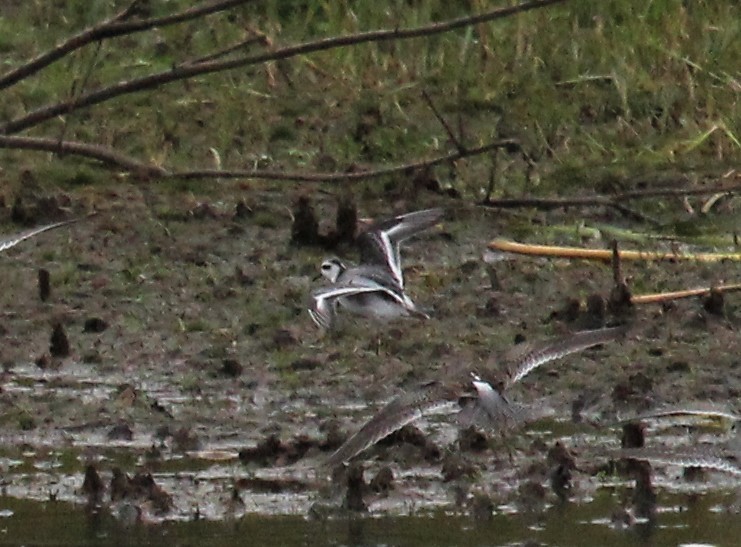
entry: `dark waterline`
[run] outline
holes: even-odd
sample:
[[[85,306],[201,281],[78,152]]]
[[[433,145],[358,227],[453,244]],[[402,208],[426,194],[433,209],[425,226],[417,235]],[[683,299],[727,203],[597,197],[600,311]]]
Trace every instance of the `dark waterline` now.
[[[598,545],[607,546],[632,544],[656,546],[695,543],[722,546],[736,545],[741,534],[741,516],[724,508],[735,500],[733,494],[707,494],[696,498],[681,494],[661,493],[656,521],[640,523],[621,529],[611,525],[611,517],[620,507],[619,496],[605,491],[589,504],[568,504],[551,507],[544,512],[533,515],[496,513],[490,520],[477,521],[466,515],[456,515],[440,512],[404,517],[364,517],[342,518],[321,522],[297,516],[270,517],[249,515],[237,520],[216,522],[211,521],[169,522],[161,524],[137,524],[126,528],[108,514],[91,515],[78,506],[61,502],[37,502],[0,496],[0,545],[208,545],[221,546],[244,545],[344,545],[362,546],[399,545],[423,546],[474,545],[515,545],[531,542],[552,545]]]

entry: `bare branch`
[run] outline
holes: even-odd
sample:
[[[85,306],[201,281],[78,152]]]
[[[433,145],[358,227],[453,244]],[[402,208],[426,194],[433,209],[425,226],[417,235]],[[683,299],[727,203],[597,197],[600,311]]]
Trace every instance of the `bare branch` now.
[[[625,205],[625,201],[661,196],[672,196],[703,195],[719,193],[734,193],[741,192],[741,183],[702,188],[659,188],[643,191],[629,191],[606,196],[602,195],[585,197],[555,198],[515,198],[487,199],[481,204],[488,207],[507,209],[529,207],[544,210],[572,207],[603,207],[615,209],[627,217],[629,217],[658,226],[662,224],[660,221]]]
[[[317,40],[286,47],[255,55],[226,60],[178,66],[170,70],[131,80],[120,82],[111,86],[87,93],[68,101],[45,106],[31,112],[23,117],[12,120],[0,128],[0,134],[10,134],[18,132],[65,113],[81,108],[91,106],[121,95],[153,88],[171,82],[190,78],[195,76],[259,64],[269,61],[285,59],[310,53],[364,43],[417,38],[446,32],[468,26],[563,2],[567,0],[534,0],[514,6],[497,9],[480,14],[408,29],[379,30]]]
[[[490,199],[484,202],[483,205],[498,208],[515,208],[530,207],[547,210],[574,206],[578,207],[593,206],[616,206],[617,202],[655,197],[721,194],[741,193],[741,182],[737,183],[697,188],[655,188],[647,190],[626,191],[606,196],[601,195],[584,197],[558,198],[512,198]]]
[[[112,17],[69,38],[62,43],[36,57],[36,58],[10,71],[0,77],[0,89],[4,89],[33,74],[72,52],[96,41],[139,32],[156,27],[162,27],[180,23],[231,8],[237,5],[245,3],[250,0],[221,0],[190,8],[181,12],[162,17],[139,20],[126,20],[140,0],[135,0],[128,7]]]
[[[105,147],[78,142],[44,138],[12,136],[0,136],[0,148],[36,150],[64,154],[72,154],[97,160],[141,176],[152,177],[190,179],[231,178],[255,178],[259,179],[313,182],[347,182],[370,179],[400,173],[404,173],[427,168],[469,157],[483,154],[497,148],[510,148],[519,146],[516,141],[508,140],[495,141],[479,147],[433,158],[374,170],[342,173],[322,173],[288,172],[264,170],[228,170],[212,169],[171,171],[165,168],[143,162]]]
[[[108,165],[112,165],[141,176],[168,176],[168,170],[151,164],[145,163],[105,147],[85,143],[46,138],[11,136],[0,135],[0,148],[21,149],[44,151],[60,154],[71,154],[98,160]]]
[[[732,193],[741,191],[741,181],[735,184],[725,185],[703,188],[688,188],[666,187],[661,187],[642,190],[637,190],[622,192],[616,195],[614,199],[626,200],[647,198],[652,197],[664,197],[677,196],[681,197],[688,196],[696,196],[703,195]]]
[[[578,207],[603,207],[615,209],[626,216],[655,225],[661,225],[659,221],[632,209],[621,203],[619,196],[592,196],[590,197],[552,198],[514,198],[488,199],[481,203],[485,206],[504,209],[530,207],[542,210],[550,210],[559,208]]]
[[[423,160],[367,171],[358,171],[342,173],[314,173],[259,170],[208,170],[176,171],[172,173],[173,177],[185,179],[212,178],[216,177],[231,178],[257,178],[269,180],[287,180],[320,183],[321,182],[348,182],[376,178],[395,174],[412,172],[417,170],[430,168],[441,164],[453,162],[463,158],[480,155],[498,148],[504,148],[519,147],[518,142],[511,140],[500,140],[491,142],[480,147],[469,149],[464,152],[455,152],[428,160]]]

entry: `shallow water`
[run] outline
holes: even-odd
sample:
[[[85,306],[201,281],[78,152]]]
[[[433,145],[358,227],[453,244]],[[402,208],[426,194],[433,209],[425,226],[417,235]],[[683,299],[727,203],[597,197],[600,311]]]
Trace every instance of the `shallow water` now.
[[[638,542],[650,545],[735,545],[741,534],[741,478],[712,471],[695,481],[685,480],[680,466],[655,466],[653,481],[658,497],[653,520],[631,519],[623,508],[630,507],[634,481],[617,476],[605,476],[589,467],[607,460],[599,451],[619,447],[617,428],[598,429],[551,418],[539,421],[512,440],[512,461],[503,447],[467,454],[477,467],[476,478],[463,486],[463,504],[455,502],[457,484],[443,480],[440,462],[426,463],[423,458],[398,456],[411,447],[395,447],[366,454],[366,480],[388,464],[394,469],[394,488],[385,496],[367,496],[368,516],[329,513],[318,520],[308,519],[314,503],[337,507],[342,502],[342,491],[327,496],[327,484],[317,479],[312,467],[327,454],[314,454],[291,466],[243,464],[237,457],[239,449],[253,446],[264,437],[264,431],[243,425],[264,420],[260,412],[285,425],[287,431],[321,437],[313,419],[323,405],[363,422],[369,408],[327,396],[303,401],[267,400],[251,415],[243,411],[241,423],[210,425],[207,419],[193,427],[199,432],[200,446],[191,450],[173,448],[156,436],[156,416],[147,407],[130,440],[112,440],[107,434],[118,421],[98,418],[95,405],[104,405],[123,379],[69,367],[57,373],[38,372],[31,367],[18,367],[5,383],[5,396],[66,404],[91,405],[91,412],[62,427],[40,425],[31,431],[4,431],[1,437],[0,468],[3,472],[0,502],[0,544],[97,545],[137,544],[282,545],[515,545],[531,542],[552,545],[619,545]],[[171,510],[159,515],[145,501],[109,503],[107,490],[101,507],[92,512],[85,509],[86,497],[81,493],[84,465],[94,463],[107,487],[114,466],[131,475],[138,470],[151,472],[154,482],[172,497]],[[570,501],[561,503],[549,489],[547,475],[543,475],[544,450],[559,441],[576,452],[579,471],[575,473]],[[681,446],[691,442],[720,442],[724,435],[713,429],[688,435],[685,428],[649,429],[650,443],[659,446]],[[445,416],[433,416],[418,423],[427,436],[447,454],[455,444],[458,429]],[[149,383],[141,386],[138,395],[164,402],[174,414],[186,413],[191,400],[179,396],[175,386]],[[530,509],[520,492],[524,483],[542,484],[544,493]],[[472,499],[481,494],[492,501],[493,515],[475,519]],[[239,408],[249,408],[244,394],[233,394]],[[157,444],[157,457],[149,455]],[[141,520],[131,512],[141,510]]]
[[[78,506],[62,502],[36,502],[0,496],[0,544],[67,545],[114,545],[127,544],[150,545],[176,544],[203,545],[420,545],[519,545],[528,542],[551,545],[612,545],[641,544],[658,546],[697,544],[725,546],[737,545],[737,538],[741,536],[741,517],[725,508],[735,500],[730,493],[718,493],[697,497],[680,494],[661,494],[656,521],[639,523],[626,527],[614,525],[612,516],[618,505],[616,494],[605,489],[589,503],[570,503],[553,506],[535,516],[498,509],[490,520],[475,520],[468,516],[442,511],[425,512],[419,515],[399,517],[342,517],[322,522],[298,516],[264,516],[248,515],[239,519],[216,522],[205,519],[157,524],[138,524],[126,527],[108,515],[91,515]]]

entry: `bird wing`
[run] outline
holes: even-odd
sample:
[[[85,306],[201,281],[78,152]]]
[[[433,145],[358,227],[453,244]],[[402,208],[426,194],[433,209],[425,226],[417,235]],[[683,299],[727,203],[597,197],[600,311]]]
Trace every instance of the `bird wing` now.
[[[430,383],[421,390],[413,393],[400,395],[385,406],[369,421],[350,437],[324,462],[324,466],[331,468],[347,461],[395,431],[427,414],[432,413],[450,404],[453,397],[451,391],[441,384],[437,383]]]
[[[670,448],[661,447],[623,448],[607,452],[612,457],[642,460],[653,463],[686,467],[700,467],[728,473],[741,477],[741,463],[737,455],[720,447],[708,446],[687,446]]]
[[[649,420],[690,423],[715,421],[722,422],[741,423],[741,416],[732,409],[729,404],[701,401],[691,402],[680,405],[671,405],[660,407],[646,412],[623,418],[613,425],[618,425],[632,422]]]
[[[73,220],[68,220],[36,227],[10,236],[0,239],[0,252],[4,251],[27,239],[31,238],[46,231],[50,230],[69,224],[76,222],[81,219],[71,219]]]
[[[321,328],[327,329],[331,328],[334,316],[334,302],[339,298],[357,295],[367,293],[380,292],[385,294],[398,301],[401,305],[405,304],[404,296],[380,284],[368,279],[364,280],[356,279],[352,283],[344,284],[336,284],[330,287],[323,287],[312,292],[311,295],[308,311],[313,321]]]
[[[360,248],[360,260],[361,264],[381,266],[390,272],[399,286],[403,289],[404,283],[400,253],[400,243],[412,236],[438,223],[444,214],[443,209],[435,208],[410,213],[374,223],[368,230],[358,236],[358,244]]]
[[[531,372],[540,366],[549,362],[583,350],[593,346],[616,340],[626,332],[626,326],[579,332],[566,337],[558,338],[534,346],[526,345],[515,346],[505,359],[509,362],[507,372],[507,379],[504,385],[505,389],[521,380]]]

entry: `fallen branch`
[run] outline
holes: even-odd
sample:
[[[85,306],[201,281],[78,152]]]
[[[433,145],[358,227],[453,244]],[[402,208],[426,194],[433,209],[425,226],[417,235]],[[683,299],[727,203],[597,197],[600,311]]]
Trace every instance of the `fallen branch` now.
[[[260,64],[270,61],[286,59],[300,55],[365,43],[410,39],[438,34],[563,2],[567,0],[534,0],[513,6],[492,10],[484,13],[407,29],[377,30],[342,36],[326,38],[294,45],[255,55],[238,57],[233,59],[192,64],[182,64],[166,71],[124,81],[74,97],[68,100],[39,108],[0,127],[0,134],[13,134],[72,111],[97,104],[122,95],[145,90],[176,81],[191,78],[195,76]]]
[[[733,284],[729,285],[723,285],[710,288],[699,288],[668,292],[639,295],[635,295],[631,297],[632,304],[641,304],[658,303],[697,296],[707,296],[714,292],[719,293],[741,291],[741,284]]]
[[[168,172],[163,168],[137,160],[126,155],[118,153],[106,147],[74,141],[63,141],[56,139],[36,137],[4,136],[0,134],[0,148],[23,149],[56,153],[61,155],[68,154],[90,158],[100,161],[107,165],[111,165],[142,176],[167,176]]]
[[[0,135],[0,148],[23,149],[74,155],[94,159],[110,166],[114,166],[141,177],[193,179],[243,178],[311,182],[346,182],[364,180],[401,173],[407,173],[483,154],[498,148],[519,148],[517,141],[507,139],[498,141],[494,141],[479,147],[454,152],[427,160],[421,160],[373,170],[341,173],[321,173],[289,172],[253,169],[235,170],[207,169],[174,171],[121,154],[106,147],[73,141],[62,141],[55,139],[35,137],[7,136]]]
[[[609,249],[590,249],[570,247],[524,244],[501,239],[495,239],[488,244],[488,248],[492,251],[542,257],[571,258],[591,260],[612,261],[613,251]],[[741,261],[741,253],[682,253],[674,251],[634,251],[618,250],[619,260],[670,261],[696,261],[700,262]]]

